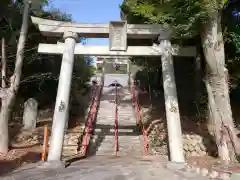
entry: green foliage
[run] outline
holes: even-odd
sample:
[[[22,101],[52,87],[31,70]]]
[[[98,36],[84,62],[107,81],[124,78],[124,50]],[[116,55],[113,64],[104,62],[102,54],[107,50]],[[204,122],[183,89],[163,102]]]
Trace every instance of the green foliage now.
[[[230,85],[231,89],[237,89],[240,85],[240,75],[239,71],[240,67],[240,15],[236,13],[240,12],[240,1],[228,0],[163,0],[159,1],[155,0],[125,0],[121,6],[122,12],[123,10],[125,16],[129,23],[152,23],[165,24],[169,25],[177,37],[185,37],[194,36],[198,35],[201,30],[201,26],[211,17],[212,13],[217,12],[221,12],[223,18],[222,22],[224,31],[225,48],[225,52],[227,61],[227,65],[230,75]],[[133,63],[141,67],[146,67],[150,69],[156,65],[145,64],[145,61],[152,62],[149,58],[136,58],[138,59],[133,59]],[[199,39],[194,43],[198,43],[200,45],[201,41]]]
[[[25,48],[24,57],[24,61],[18,98],[25,100],[31,97],[36,98],[39,102],[41,108],[50,105],[55,102],[56,93],[62,57],[61,55],[54,55],[40,54],[36,51],[39,43],[55,43],[62,39],[54,37],[44,37],[39,31],[32,23],[29,17],[29,27],[27,36],[27,40]],[[21,26],[22,16],[23,1],[18,1],[15,3],[13,3],[7,6],[3,9],[2,17],[0,23],[0,36],[6,38],[6,48],[8,68],[7,69],[8,74],[7,77],[9,79],[13,72],[14,68],[17,46],[18,39]],[[88,63],[84,60],[87,59],[83,56],[75,56],[75,62],[72,81],[73,91],[77,91],[81,89],[86,81],[88,81],[92,73],[92,69],[90,65],[87,64],[90,63],[91,59],[88,59]],[[48,2],[46,1],[41,1],[42,5],[40,4],[38,10],[32,9],[31,15],[53,20],[68,21],[72,20],[70,14],[62,13],[57,9],[44,10],[42,7]],[[35,3],[35,7],[37,7]]]
[[[154,0],[125,0],[121,7],[126,16],[128,20],[133,21],[138,18],[143,21],[140,23],[150,23],[167,24],[171,27],[174,32],[175,36],[194,36],[198,34],[201,29],[201,25],[207,21],[211,17],[212,13],[217,12],[215,11],[220,11],[223,7],[228,1],[226,0],[213,0],[209,1],[205,0],[168,0],[164,1]]]
[[[240,15],[237,13],[240,12],[240,2],[238,1],[237,1],[233,3],[229,3],[227,7],[224,9],[223,14],[223,21],[225,25],[226,28],[227,26],[227,34],[228,32],[227,40],[228,42],[232,41],[236,49],[236,53],[240,53],[240,19]]]
[[[230,1],[225,8],[223,12],[223,23],[225,30],[224,36],[225,42],[225,53],[227,60],[227,65],[230,75],[230,87],[232,91],[234,94],[238,94],[237,96],[239,97],[239,93],[238,92],[236,93],[236,90],[239,91],[240,83],[240,76],[239,72],[240,66],[240,25],[239,27],[240,22],[240,18],[239,14],[240,10],[240,1]]]
[[[217,12],[222,12],[223,18],[223,29],[225,29],[224,37],[225,41],[226,56],[228,60],[228,67],[231,77],[231,87],[235,87],[235,86],[240,84],[240,80],[239,73],[240,65],[239,61],[240,57],[240,16],[234,15],[233,16],[233,12],[239,13],[240,9],[240,1],[228,0],[167,0],[163,1],[147,0],[125,0],[121,6],[122,11],[124,12],[125,16],[130,23],[151,23],[168,24],[171,28],[177,37],[192,37],[198,35],[201,30],[201,26],[211,17],[212,13]],[[143,66],[144,58],[138,58],[136,62],[141,66]],[[195,43],[201,43],[198,39]]]
[[[72,15],[70,14],[60,12],[60,10],[56,8],[53,8],[51,9],[47,12],[43,11],[39,12],[38,16],[42,18],[50,19],[53,20],[64,21],[71,22],[72,20]]]
[[[238,54],[240,54],[240,34],[234,32],[230,32],[229,35],[234,45],[235,45],[237,55]]]

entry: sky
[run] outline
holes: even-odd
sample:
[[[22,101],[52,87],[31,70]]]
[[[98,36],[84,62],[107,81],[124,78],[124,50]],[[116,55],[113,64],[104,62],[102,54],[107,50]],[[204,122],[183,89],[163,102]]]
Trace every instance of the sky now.
[[[123,0],[50,0],[50,4],[53,8],[57,8],[62,12],[69,13],[67,14],[72,14],[72,19],[74,22],[91,23],[109,23],[109,21],[114,20],[120,20],[120,9],[119,7]],[[86,43],[90,45],[108,45],[108,39],[94,38],[90,39],[87,39]]]

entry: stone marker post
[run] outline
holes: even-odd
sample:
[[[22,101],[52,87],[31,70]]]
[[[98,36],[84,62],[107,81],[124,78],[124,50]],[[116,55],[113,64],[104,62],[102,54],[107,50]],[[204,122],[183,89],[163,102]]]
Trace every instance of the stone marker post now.
[[[32,129],[36,128],[37,119],[38,111],[38,103],[35,99],[31,98],[27,100],[24,104],[23,122],[24,126],[23,129],[26,130],[34,130]]]
[[[67,113],[68,113],[71,83],[73,66],[74,62],[74,52],[76,41],[78,41],[78,38],[76,33],[70,32],[69,31],[64,33],[65,45],[65,49],[63,55],[60,73],[58,88],[55,107],[53,121],[51,139],[48,157],[48,162],[52,161],[53,162],[57,164],[61,165],[61,157],[62,153],[64,136],[66,124],[66,121],[68,117]]]
[[[176,87],[174,72],[173,55],[172,57],[171,48],[171,42],[168,40],[161,40],[160,45],[163,49],[163,53],[161,57],[162,67],[162,71],[163,81],[164,91],[165,105],[167,122],[168,136],[170,155],[170,160],[174,162],[184,162],[184,157],[182,139],[182,134],[180,118],[178,101]]]

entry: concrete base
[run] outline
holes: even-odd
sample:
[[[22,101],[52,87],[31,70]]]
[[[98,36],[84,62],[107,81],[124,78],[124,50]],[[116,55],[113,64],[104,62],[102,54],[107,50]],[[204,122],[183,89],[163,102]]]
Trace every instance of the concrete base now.
[[[186,167],[187,163],[172,162],[168,162],[166,165],[167,168],[171,170],[178,170],[182,169]]]
[[[66,163],[62,161],[42,161],[37,168],[41,168],[52,169],[59,169],[66,168]]]
[[[231,180],[239,180],[240,178],[240,173],[234,173],[230,176]]]

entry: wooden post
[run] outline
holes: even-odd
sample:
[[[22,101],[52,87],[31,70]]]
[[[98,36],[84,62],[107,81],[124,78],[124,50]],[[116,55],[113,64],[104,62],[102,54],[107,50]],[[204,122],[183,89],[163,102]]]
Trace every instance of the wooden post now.
[[[160,45],[164,50],[162,56],[161,55],[162,68],[162,72],[164,88],[165,105],[167,122],[168,133],[168,137],[170,154],[170,160],[176,162],[184,162],[183,146],[182,141],[182,134],[180,118],[178,101],[176,87],[174,72],[174,68],[173,59],[171,52],[171,42],[168,40],[161,40]]]
[[[70,32],[66,32],[65,34],[64,32],[65,45],[65,49],[63,55],[60,73],[58,88],[54,113],[52,129],[51,139],[48,158],[48,161],[55,161],[56,163],[60,162],[61,158],[63,145],[64,135],[66,124],[67,115],[69,106],[69,100],[71,84],[73,66],[74,62],[74,52],[76,41],[78,41],[77,34]]]
[[[42,161],[46,161],[47,152],[48,146],[48,127],[46,124],[44,127],[44,139],[43,143],[42,156]]]

